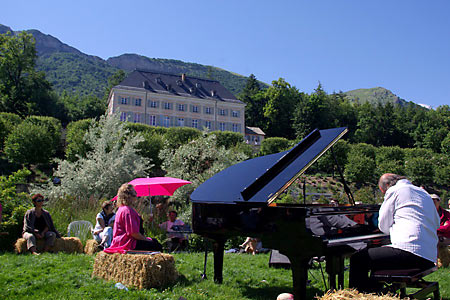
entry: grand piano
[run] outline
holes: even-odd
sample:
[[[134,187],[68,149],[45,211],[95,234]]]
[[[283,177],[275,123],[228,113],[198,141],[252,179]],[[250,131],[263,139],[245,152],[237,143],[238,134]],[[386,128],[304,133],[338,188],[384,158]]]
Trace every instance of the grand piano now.
[[[347,132],[347,128],[334,128],[322,130],[315,130],[290,150],[248,160],[232,166],[218,173],[203,183],[191,194],[192,210],[192,228],[194,233],[213,240],[214,268],[214,279],[218,284],[223,281],[222,271],[223,267],[224,245],[227,239],[233,236],[244,236],[259,237],[264,247],[275,249],[290,259],[293,281],[293,290],[295,299],[306,299],[307,273],[311,259],[315,257],[325,257],[330,287],[335,288],[337,275],[339,287],[343,287],[344,273],[344,256],[364,247],[374,247],[386,244],[390,237],[377,231],[376,216],[380,205],[355,205],[353,198],[349,196],[350,206],[329,206],[314,204],[295,204],[277,203],[277,199],[291,185],[318,159],[328,150]],[[351,217],[363,214],[362,222],[356,223]]]

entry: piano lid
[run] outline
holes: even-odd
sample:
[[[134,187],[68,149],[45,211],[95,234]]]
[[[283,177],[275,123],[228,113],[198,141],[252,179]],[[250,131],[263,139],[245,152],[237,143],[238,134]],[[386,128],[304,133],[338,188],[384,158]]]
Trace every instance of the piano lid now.
[[[197,203],[220,203],[231,204],[240,202],[263,203],[270,204],[315,162],[322,155],[342,137],[347,131],[346,127],[321,130],[316,129],[290,150],[278,153],[255,158],[234,165],[216,174],[199,186],[190,196],[192,202]]]

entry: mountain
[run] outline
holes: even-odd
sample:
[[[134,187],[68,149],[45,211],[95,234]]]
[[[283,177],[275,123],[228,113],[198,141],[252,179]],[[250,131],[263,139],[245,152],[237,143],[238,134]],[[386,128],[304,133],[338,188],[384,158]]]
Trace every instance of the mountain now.
[[[406,105],[408,102],[394,94],[389,90],[382,87],[378,87],[374,88],[364,89],[359,89],[348,91],[344,93],[350,100],[360,103],[370,102],[371,103],[380,103],[385,104],[389,102],[394,104],[398,104],[402,106]]]
[[[247,77],[224,70],[216,67],[203,65],[195,63],[188,63],[178,60],[168,59],[150,58],[136,54],[124,54],[116,57],[108,58],[107,62],[112,66],[129,72],[137,68],[140,69],[145,69],[176,74],[184,73],[191,76],[216,80],[220,82],[231,92],[235,95],[241,92],[247,81]],[[261,83],[262,85],[267,87],[267,84]]]
[[[38,57],[36,64],[37,70],[45,72],[47,78],[57,93],[61,93],[65,91],[82,95],[93,94],[99,96],[104,95],[105,89],[108,85],[108,78],[120,69],[129,72],[137,68],[153,70],[161,72],[180,74],[184,73],[190,76],[217,80],[235,95],[241,92],[247,81],[247,77],[224,70],[216,67],[184,62],[179,60],[151,58],[136,54],[125,54],[105,60],[96,56],[88,55],[50,35],[42,33],[38,30],[33,29],[25,31],[35,36],[36,44],[36,50]],[[10,27],[0,24],[0,34],[10,31],[14,34],[19,33],[13,31]],[[267,87],[267,84],[260,82],[262,87]]]

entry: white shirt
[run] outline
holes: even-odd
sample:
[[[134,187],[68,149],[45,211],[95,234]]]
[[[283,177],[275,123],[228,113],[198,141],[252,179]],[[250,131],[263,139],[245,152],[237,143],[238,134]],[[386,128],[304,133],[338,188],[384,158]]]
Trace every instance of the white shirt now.
[[[440,219],[432,199],[428,193],[424,190],[411,184],[408,180],[404,179],[398,181],[395,185],[389,188],[385,193],[384,200],[379,212],[379,228],[383,233],[390,234],[392,247],[404,250],[436,263],[437,257],[437,245],[438,243],[437,230],[439,226]]]
[[[104,218],[101,212],[97,214],[96,219],[96,224],[93,231],[101,230],[103,229],[101,225],[100,224],[99,219],[103,219],[104,221]],[[108,224],[105,224],[105,227],[107,227],[111,225],[115,220],[115,214],[109,219]]]

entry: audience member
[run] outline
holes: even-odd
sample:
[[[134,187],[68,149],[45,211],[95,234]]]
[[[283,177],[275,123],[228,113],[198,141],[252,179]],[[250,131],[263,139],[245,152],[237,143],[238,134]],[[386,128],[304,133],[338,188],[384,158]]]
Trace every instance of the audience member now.
[[[185,225],[185,223],[177,218],[177,212],[173,210],[168,213],[168,220],[160,224],[159,227],[167,232],[167,236],[169,240],[168,244],[170,252],[186,249],[188,245],[188,241],[187,237],[185,233],[180,233],[177,227],[181,227]]]
[[[113,226],[115,218],[114,207],[113,202],[109,201],[104,201],[102,205],[102,211],[96,215],[96,224],[93,231],[93,236],[95,240],[99,243],[99,248],[108,248],[111,244],[113,236]]]
[[[379,212],[379,229],[386,234],[390,234],[391,246],[372,248],[362,250],[352,255],[350,262],[349,286],[361,292],[376,292],[379,287],[370,281],[368,273],[375,270],[404,269],[414,267],[422,269],[427,269],[434,266],[437,258],[437,249],[438,239],[436,231],[439,226],[439,217],[429,194],[424,190],[411,184],[405,177],[394,174],[388,173],[381,176],[378,184],[381,191],[385,196]]]
[[[137,199],[137,194],[133,186],[129,184],[124,184],[118,189],[117,200],[118,209],[116,213],[113,231],[113,239],[110,247],[103,251],[110,253],[119,252],[125,252],[130,250],[162,251],[162,246],[156,239],[143,236],[143,221],[141,217],[134,208],[135,202]]]
[[[57,237],[59,238],[60,236],[59,232],[55,228],[51,216],[49,212],[43,209],[44,197],[40,194],[36,194],[32,196],[32,200],[34,207],[26,212],[24,218],[23,235],[22,233],[23,238],[27,241],[27,248],[32,254],[39,255],[36,248],[36,239],[45,239],[44,251],[48,251],[54,244]]]
[[[444,238],[450,238],[450,212],[447,211],[440,206],[440,198],[437,194],[432,194],[430,195],[434,202],[437,211],[440,218],[440,226],[437,231],[438,236]]]

